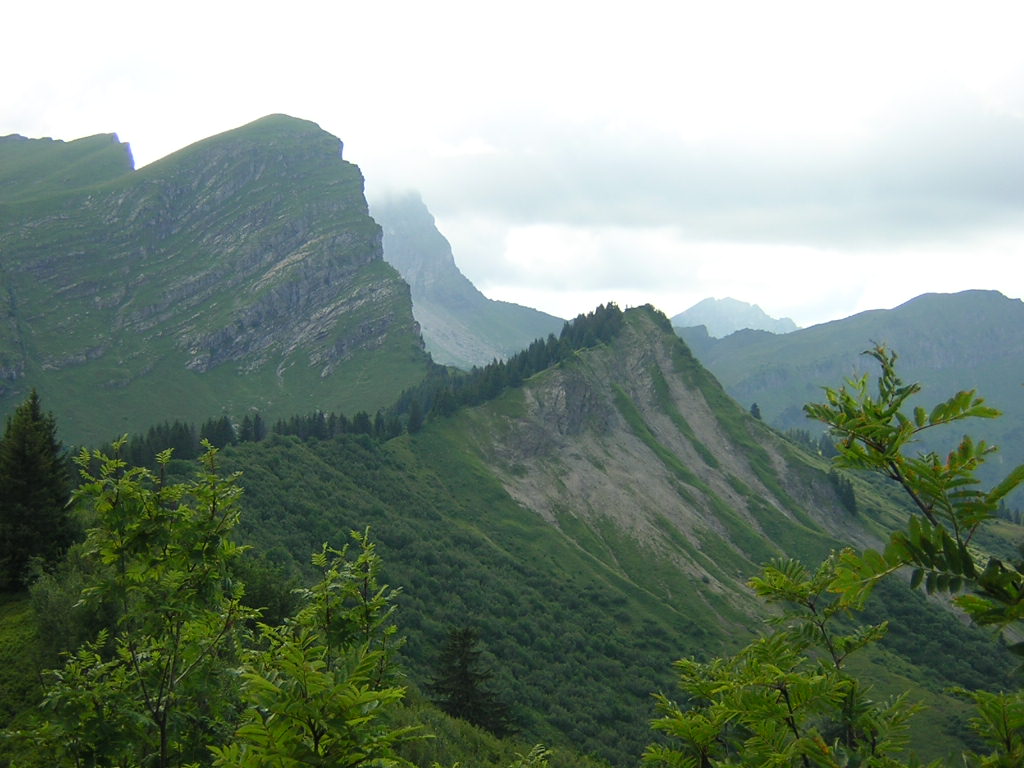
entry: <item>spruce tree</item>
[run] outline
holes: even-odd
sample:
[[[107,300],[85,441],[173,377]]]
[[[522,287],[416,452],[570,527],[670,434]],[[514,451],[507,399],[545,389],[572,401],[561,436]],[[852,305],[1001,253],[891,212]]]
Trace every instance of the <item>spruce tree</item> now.
[[[512,732],[509,709],[496,694],[485,687],[493,675],[482,663],[477,632],[471,628],[463,627],[450,630],[438,663],[438,675],[427,687],[435,697],[434,701],[443,710],[450,715],[486,729],[500,737]]]
[[[56,436],[56,424],[53,415],[42,411],[38,393],[33,389],[26,401],[19,406],[7,420],[3,437],[0,441],[0,588],[15,589],[25,586],[30,559],[38,557],[51,562],[59,557],[70,543],[71,531],[66,507],[70,492],[70,476],[61,445]]]

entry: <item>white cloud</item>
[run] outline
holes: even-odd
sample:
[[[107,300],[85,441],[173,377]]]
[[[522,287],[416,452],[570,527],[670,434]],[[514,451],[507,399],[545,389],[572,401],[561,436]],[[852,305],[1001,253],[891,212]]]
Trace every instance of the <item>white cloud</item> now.
[[[636,2],[627,6],[525,0],[512,6],[462,2],[217,3],[184,0],[169,7],[116,1],[99,8],[77,2],[19,3],[6,10],[0,65],[7,74],[0,132],[67,138],[115,130],[143,164],[199,139],[276,111],[314,120],[346,142],[345,156],[363,167],[369,190],[417,187],[470,278],[497,297],[534,305],[565,316],[611,298],[629,304],[650,301],[672,314],[707,296],[732,295],[803,324],[868,307],[892,305],[923,291],[989,287],[1020,296],[1024,283],[1017,267],[1024,244],[1024,47],[1018,43],[1024,9],[1018,2],[729,2]]]

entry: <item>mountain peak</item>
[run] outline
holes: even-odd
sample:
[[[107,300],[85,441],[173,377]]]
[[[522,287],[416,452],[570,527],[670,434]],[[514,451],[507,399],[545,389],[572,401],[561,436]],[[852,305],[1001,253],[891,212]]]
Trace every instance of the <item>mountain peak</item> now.
[[[372,203],[371,214],[383,229],[384,259],[396,268],[410,286],[415,317],[420,324],[427,348],[438,362],[468,369],[475,365],[483,366],[495,359],[504,359],[526,347],[534,340],[560,331],[563,321],[545,313],[511,303],[492,300],[479,291],[457,266],[449,242],[437,228],[434,218],[416,191],[383,196]]]
[[[34,145],[18,139],[2,142],[15,162],[0,162],[0,190],[17,189],[30,170],[43,180],[30,205],[0,205],[0,215],[22,224],[0,229],[4,290],[16,312],[0,329],[0,408],[23,397],[30,386],[44,393],[72,439],[107,439],[110,412],[124,419],[114,429],[137,429],[152,420],[151,401],[166,401],[165,418],[195,420],[224,409],[235,416],[255,407],[267,417],[312,407],[375,410],[423,375],[427,361],[412,313],[408,288],[382,259],[380,227],[369,217],[360,169],[341,158],[342,142],[313,123],[283,115],[272,115],[193,144],[134,172],[122,161],[120,174],[89,172],[94,154],[118,146],[112,137]],[[53,152],[95,146],[97,151],[77,150],[84,164],[74,187],[63,180],[69,172]],[[367,374],[377,358],[388,360],[386,382]],[[80,408],[82,387],[94,408]],[[188,386],[198,391],[192,398],[179,397]]]
[[[722,299],[707,298],[671,319],[674,327],[686,327],[705,326],[710,336],[720,338],[744,329],[768,331],[772,333],[787,333],[797,329],[796,324],[789,318],[776,319],[768,315],[757,305],[727,297]]]

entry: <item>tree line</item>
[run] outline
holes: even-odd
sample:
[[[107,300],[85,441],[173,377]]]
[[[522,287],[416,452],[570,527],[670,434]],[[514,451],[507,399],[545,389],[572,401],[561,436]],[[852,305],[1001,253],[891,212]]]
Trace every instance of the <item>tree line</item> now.
[[[497,397],[508,388],[519,386],[526,379],[566,359],[579,350],[610,342],[622,327],[623,313],[615,303],[608,303],[565,323],[558,338],[552,333],[545,339],[537,339],[526,349],[505,360],[494,360],[485,366],[464,372],[433,364],[421,383],[402,392],[394,404],[373,414],[363,411],[350,416],[341,413],[318,411],[279,419],[268,427],[258,412],[248,413],[236,425],[226,413],[209,419],[197,427],[184,421],[165,422],[152,426],[144,433],[130,436],[124,448],[126,458],[133,464],[152,467],[160,451],[173,447],[175,458],[191,460],[200,457],[204,440],[217,448],[243,442],[258,442],[270,434],[293,435],[303,439],[328,439],[344,435],[365,435],[383,442],[405,433],[416,433],[429,418],[452,415],[461,407],[479,405]],[[659,314],[652,306],[649,311]]]

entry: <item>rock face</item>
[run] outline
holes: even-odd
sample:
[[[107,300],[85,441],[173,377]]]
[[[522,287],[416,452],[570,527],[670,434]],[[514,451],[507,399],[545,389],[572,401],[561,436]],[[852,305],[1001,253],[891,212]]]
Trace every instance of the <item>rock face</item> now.
[[[0,209],[3,296],[8,309],[0,343],[0,363],[5,409],[31,385],[50,394],[57,415],[75,410],[67,380],[71,371],[104,401],[103,392],[123,391],[111,408],[124,407],[126,387],[145,398],[160,397],[166,410],[138,406],[128,418],[141,426],[165,418],[202,418],[226,409],[235,413],[254,406],[268,414],[351,407],[375,409],[420,377],[426,364],[406,285],[382,259],[380,227],[369,217],[360,170],[342,159],[342,142],[309,122],[277,114],[198,143],[137,171],[108,174],[91,183],[37,184],[41,196],[4,203]],[[377,381],[359,354],[384,350],[399,358],[387,381]],[[63,168],[68,145],[43,146],[17,139],[40,159],[35,167]],[[110,145],[111,137],[94,137],[83,142]]]
[[[769,316],[758,306],[727,297],[722,299],[707,298],[671,319],[673,326],[683,328],[704,325],[710,337],[721,338],[742,329],[762,330],[778,334],[788,333],[797,329],[796,324],[789,318],[776,319]]]
[[[638,308],[625,312],[625,325],[612,342],[584,350],[529,379],[496,406],[467,409],[451,421],[458,437],[447,452],[469,451],[496,476],[520,509],[545,521],[573,544],[628,581],[636,592],[657,596],[668,611],[716,617],[699,625],[726,636],[747,631],[751,614],[758,610],[745,583],[761,564],[783,552],[813,563],[841,545],[874,543],[873,536],[861,520],[844,511],[827,475],[827,462],[797,453],[790,444],[731,400],[679,339],[653,319],[649,310]]]
[[[564,321],[548,314],[515,304],[488,299],[461,272],[456,265],[450,244],[437,229],[433,217],[417,194],[411,193],[372,202],[371,213],[384,230],[384,258],[398,270],[411,287],[414,313],[421,326],[427,348],[437,362],[464,368],[485,365],[495,359],[504,359],[526,348],[534,340],[560,331]]]

